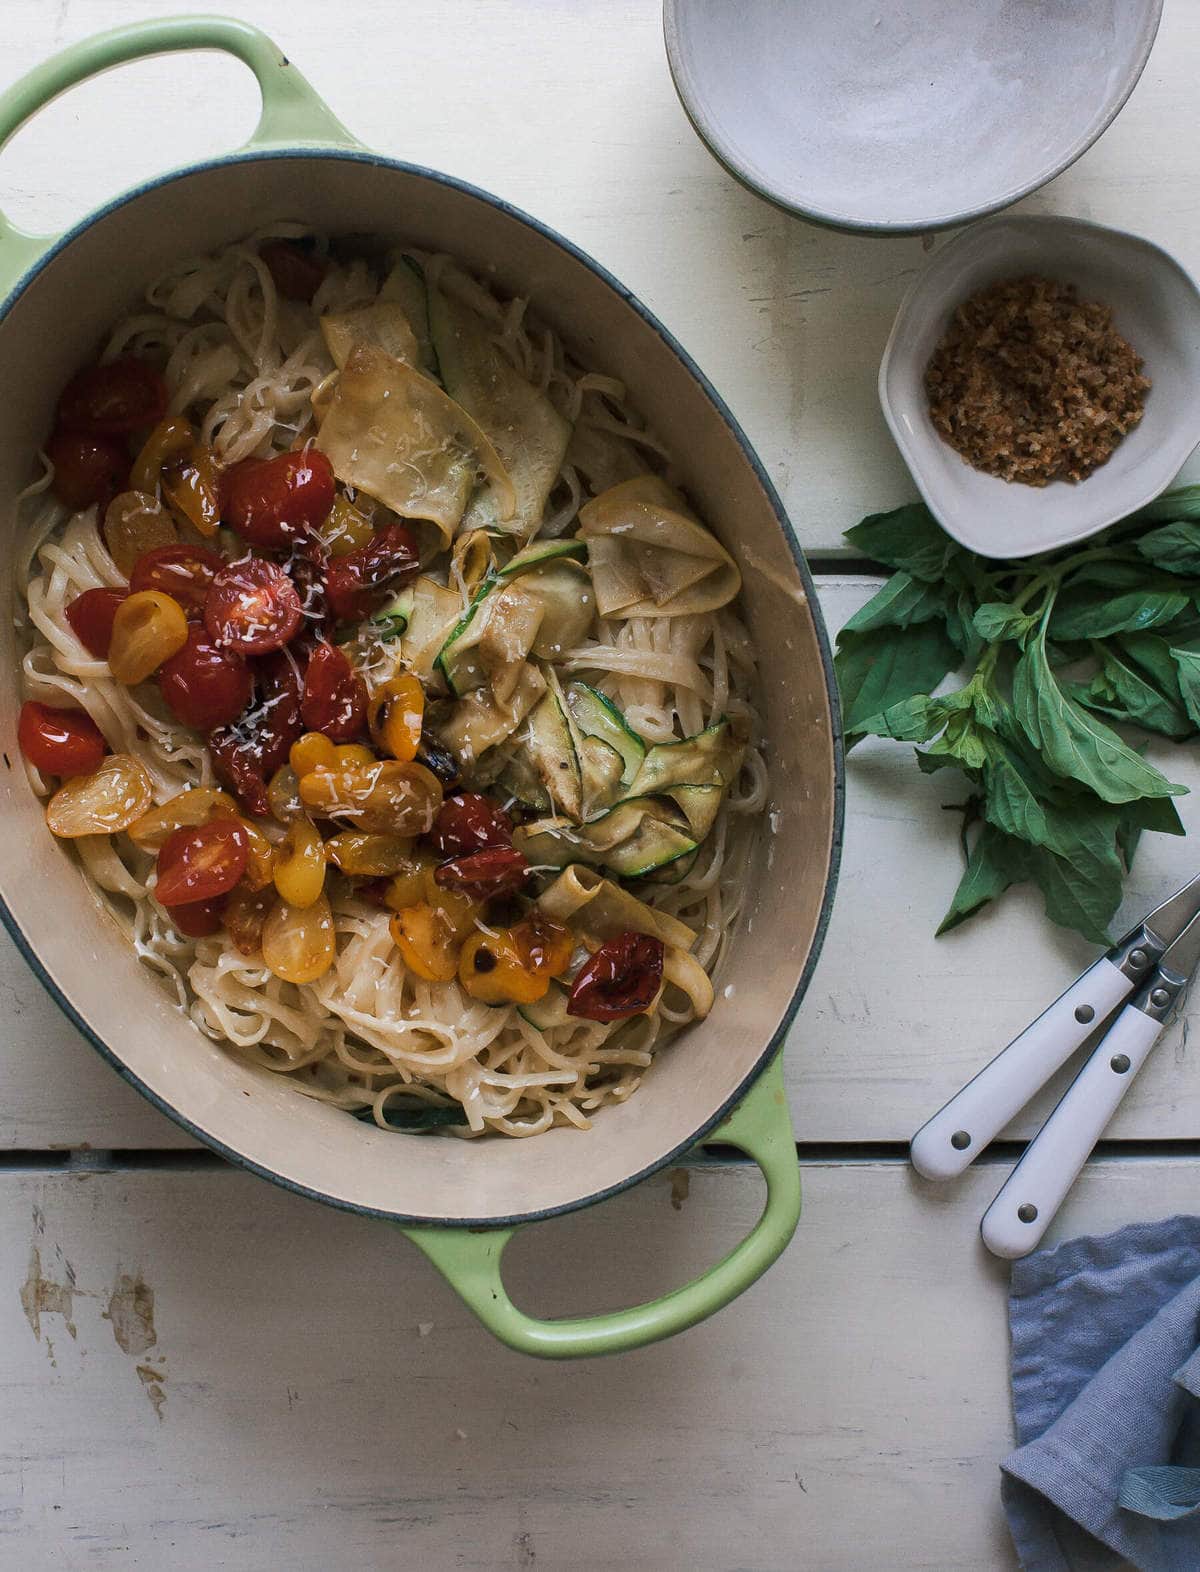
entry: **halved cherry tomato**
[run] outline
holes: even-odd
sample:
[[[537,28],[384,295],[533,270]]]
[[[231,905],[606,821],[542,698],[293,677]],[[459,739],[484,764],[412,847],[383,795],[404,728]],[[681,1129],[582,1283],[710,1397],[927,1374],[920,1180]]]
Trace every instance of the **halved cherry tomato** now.
[[[279,293],[287,299],[309,303],[328,272],[329,262],[310,249],[284,241],[274,241],[261,245],[259,254],[269,271]]]
[[[600,946],[576,974],[567,1003],[567,1014],[580,1018],[604,1022],[620,1020],[645,1011],[653,1002],[662,984],[664,956],[663,942],[658,937],[634,932],[626,932]]]
[[[166,412],[170,394],[164,379],[148,362],[134,357],[126,357],[106,364],[85,368],[70,381],[60,397],[58,408],[59,423],[66,429],[104,435],[120,435],[156,425]]]
[[[333,468],[323,451],[310,447],[303,451],[282,453],[266,460],[246,460],[232,467],[223,477],[224,521],[255,546],[280,548],[317,527],[327,517],[335,496]]]
[[[361,734],[365,726],[367,710],[367,692],[365,682],[342,651],[330,643],[322,641],[314,649],[307,666],[301,708],[302,720],[311,731],[318,732],[334,742],[347,742]]]
[[[456,857],[473,853],[486,848],[511,847],[513,827],[508,815],[482,793],[463,792],[447,798],[440,808],[428,839],[443,857]]]
[[[155,895],[160,904],[169,907],[211,900],[228,892],[237,884],[245,870],[249,854],[248,839],[239,820],[221,817],[198,826],[180,828],[169,837],[158,852]]]
[[[106,546],[117,568],[128,578],[140,557],[153,548],[179,544],[178,530],[172,514],[153,496],[133,490],[119,493],[106,508],[102,532]]]
[[[130,590],[134,592],[151,589],[167,593],[181,605],[189,617],[203,615],[209,589],[215,577],[227,564],[218,553],[203,546],[183,545],[165,545],[152,548],[139,557],[130,576]]]
[[[376,532],[368,543],[344,555],[331,559],[326,570],[325,586],[331,610],[339,620],[360,620],[374,610],[383,593],[403,578],[412,576],[420,566],[416,538],[408,525],[393,521]]]
[[[282,568],[266,560],[247,557],[227,565],[215,575],[206,599],[204,611],[205,625],[214,641],[243,655],[260,655],[282,648],[296,633],[302,623],[302,608],[296,589]]]
[[[22,705],[18,725],[18,740],[22,752],[32,765],[41,772],[64,777],[88,775],[98,768],[107,751],[104,737],[90,716],[82,710],[56,708],[34,701],[27,701]]]
[[[530,866],[525,855],[513,848],[491,847],[453,859],[438,867],[434,876],[436,884],[443,888],[462,891],[475,899],[482,900],[518,890],[528,876]]]
[[[268,915],[276,903],[277,896],[273,884],[258,891],[249,891],[244,884],[237,886],[227,898],[223,914],[224,925],[240,953],[250,955],[258,953],[261,949],[263,928]]]
[[[45,452],[55,471],[51,488],[56,498],[75,512],[95,504],[105,507],[124,486],[129,468],[129,458],[124,444],[115,437],[64,430],[55,429],[45,444]]]
[[[208,731],[231,723],[249,706],[253,692],[253,675],[242,657],[215,644],[202,627],[190,623],[186,645],[161,666],[159,677],[160,689],[169,708],[180,722],[197,730]]]
[[[227,899],[224,895],[209,899],[165,908],[176,930],[185,937],[198,938],[211,936],[221,929]]]
[[[221,488],[223,471],[215,453],[203,444],[195,443],[183,457],[170,461],[164,466],[161,479],[162,493],[173,510],[205,537],[215,536],[220,526]]]
[[[45,814],[47,825],[55,836],[67,838],[118,833],[130,827],[150,809],[153,801],[153,786],[146,767],[131,754],[108,754],[91,773],[73,777],[62,784],[47,803]]]
[[[107,659],[112,639],[114,619],[118,608],[126,597],[125,592],[107,588],[97,588],[82,592],[66,606],[66,618],[73,631],[90,654],[99,659]]]

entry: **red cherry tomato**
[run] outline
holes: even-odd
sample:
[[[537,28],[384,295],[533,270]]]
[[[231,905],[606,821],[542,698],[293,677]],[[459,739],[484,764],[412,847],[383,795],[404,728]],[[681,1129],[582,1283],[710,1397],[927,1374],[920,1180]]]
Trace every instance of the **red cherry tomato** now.
[[[44,773],[65,777],[90,774],[99,767],[107,751],[105,740],[92,718],[82,710],[56,708],[33,701],[22,704],[18,725],[18,740],[22,753],[35,768]]]
[[[328,272],[329,262],[309,249],[282,240],[261,245],[259,254],[266,265],[279,292],[287,299],[309,303]]]
[[[364,545],[342,556],[330,559],[326,571],[326,590],[331,610],[341,620],[359,620],[369,615],[387,590],[406,577],[411,577],[419,567],[417,544],[411,528],[401,523],[393,522],[383,527]]]
[[[45,452],[55,471],[51,488],[56,498],[75,512],[98,503],[103,509],[124,486],[129,472],[130,460],[124,444],[115,437],[63,430],[55,429],[46,443]]]
[[[326,641],[317,644],[308,662],[301,705],[302,720],[308,730],[322,733],[335,743],[348,742],[361,734],[365,727],[367,710],[367,691],[363,679],[343,652]]]
[[[496,804],[480,793],[464,792],[446,798],[438,812],[428,837],[437,851],[445,857],[455,857],[487,848],[511,846],[513,826],[510,819]]]
[[[208,901],[226,894],[237,884],[245,870],[249,853],[249,841],[243,824],[232,818],[217,818],[198,826],[184,826],[170,835],[158,852],[155,898],[167,908],[201,901]]]
[[[157,590],[168,594],[181,605],[189,616],[202,615],[213,578],[226,566],[225,559],[211,549],[196,545],[164,545],[147,550],[138,558],[130,578],[130,591]]]
[[[320,450],[311,447],[301,452],[285,452],[267,460],[245,460],[226,471],[223,477],[223,520],[252,544],[262,547],[281,548],[313,529],[325,519],[333,504],[335,492],[333,470],[327,457]]]
[[[131,356],[108,363],[85,368],[68,383],[59,400],[58,416],[61,427],[94,435],[122,435],[156,425],[166,412],[169,399],[168,389],[163,377],[147,362]]]
[[[210,936],[221,929],[226,899],[224,895],[209,900],[199,901],[165,908],[173,925],[179,933],[187,937],[198,938]]]
[[[662,983],[664,947],[660,939],[646,934],[627,932],[607,942],[594,952],[575,977],[568,1000],[567,1013],[580,1018],[598,1021],[615,1021],[640,1013],[651,1005]]]
[[[243,658],[214,644],[201,626],[191,624],[185,646],[162,665],[159,672],[160,689],[170,710],[181,723],[201,731],[209,731],[231,723],[250,705],[253,692],[252,673]]]
[[[112,639],[114,619],[118,608],[127,596],[124,591],[106,588],[97,588],[83,592],[66,606],[66,616],[71,628],[91,655],[98,659],[107,659]]]
[[[301,602],[294,586],[282,568],[264,559],[244,558],[228,565],[215,575],[205,600],[204,621],[209,633],[215,642],[244,655],[259,655],[281,648],[294,636],[302,622]]]
[[[258,692],[254,706],[235,725],[214,731],[208,739],[215,772],[236,794],[250,813],[264,817],[270,810],[265,782],[287,761],[291,745],[303,732],[300,708],[302,681],[297,665],[288,652],[279,652],[256,663],[255,677]]]
[[[447,861],[435,870],[434,879],[439,886],[462,891],[473,898],[481,900],[509,893],[519,889],[528,875],[530,866],[525,856],[514,848],[492,847]]]

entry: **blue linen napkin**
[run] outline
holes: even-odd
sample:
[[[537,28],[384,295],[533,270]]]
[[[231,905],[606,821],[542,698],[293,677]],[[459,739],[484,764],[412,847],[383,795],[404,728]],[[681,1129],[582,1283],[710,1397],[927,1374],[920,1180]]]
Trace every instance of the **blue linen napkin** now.
[[[1003,1463],[1002,1495],[1011,1533],[1025,1572],[1105,1572],[1129,1562],[1142,1572],[1196,1572],[1200,1567],[1200,1248],[1200,1217],[1179,1216],[1152,1224],[1134,1225],[1102,1238],[1080,1238],[1014,1263],[1011,1286],[1012,1388],[1018,1447]]]

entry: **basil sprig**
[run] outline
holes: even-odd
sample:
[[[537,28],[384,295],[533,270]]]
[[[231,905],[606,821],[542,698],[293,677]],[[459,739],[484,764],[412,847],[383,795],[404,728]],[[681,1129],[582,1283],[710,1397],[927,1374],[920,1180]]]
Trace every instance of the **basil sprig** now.
[[[1039,887],[1048,917],[1098,943],[1110,943],[1108,929],[1142,831],[1184,834],[1172,797],[1186,793],[1142,757],[1147,733],[1182,741],[1200,731],[1200,486],[1175,490],[1081,547],[1021,561],[995,561],[973,555],[946,536],[921,504],[870,517],[846,533],[858,553],[895,570],[886,585],[842,628],[836,656],[848,749],[868,734],[916,743],[917,765],[928,774],[951,766],[964,774],[972,789],[960,804],[965,870],[938,933],[949,931],[1017,882]],[[966,677],[957,688],[936,692],[953,672]]]

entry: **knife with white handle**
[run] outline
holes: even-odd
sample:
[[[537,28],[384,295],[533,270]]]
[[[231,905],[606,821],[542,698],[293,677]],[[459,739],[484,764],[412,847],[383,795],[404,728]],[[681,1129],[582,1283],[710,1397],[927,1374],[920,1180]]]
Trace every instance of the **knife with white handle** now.
[[[1093,965],[912,1137],[909,1156],[918,1173],[929,1180],[946,1180],[959,1176],[1119,1004],[1138,988],[1200,907],[1199,875],[1163,903]]]
[[[1157,967],[1097,1046],[1011,1174],[980,1222],[984,1243],[996,1255],[1014,1260],[1027,1254],[1040,1242],[1088,1157],[1161,1034],[1200,959],[1200,919],[1196,917],[1165,952]]]

